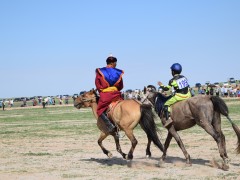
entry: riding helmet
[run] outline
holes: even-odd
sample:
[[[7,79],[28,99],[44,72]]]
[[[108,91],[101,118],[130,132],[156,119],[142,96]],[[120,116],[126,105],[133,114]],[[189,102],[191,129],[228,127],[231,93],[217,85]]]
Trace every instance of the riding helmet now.
[[[178,63],[174,63],[171,67],[171,69],[174,73],[175,74],[180,74],[182,70],[182,66]]]

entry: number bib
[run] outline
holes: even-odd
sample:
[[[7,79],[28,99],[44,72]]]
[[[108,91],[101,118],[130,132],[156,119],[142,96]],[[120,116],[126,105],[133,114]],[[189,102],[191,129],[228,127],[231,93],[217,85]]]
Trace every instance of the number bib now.
[[[176,81],[178,85],[179,89],[182,89],[189,86],[187,79],[184,77],[181,78],[177,80]]]

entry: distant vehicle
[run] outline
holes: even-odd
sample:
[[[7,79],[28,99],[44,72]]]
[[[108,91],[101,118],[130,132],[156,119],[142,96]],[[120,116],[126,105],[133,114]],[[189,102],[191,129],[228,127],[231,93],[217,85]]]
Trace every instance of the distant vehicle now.
[[[224,87],[225,86],[229,86],[229,83],[227,82],[223,82]]]
[[[132,93],[133,90],[131,89],[129,89],[124,92]]]
[[[231,84],[237,83],[236,82],[235,78],[229,78],[228,82]]]
[[[205,85],[206,83],[206,85],[210,84],[210,81],[206,81]]]
[[[20,98],[14,98],[14,100],[12,101],[17,102],[22,101],[22,99]]]
[[[27,101],[31,100],[30,99],[26,97],[21,97],[21,101],[23,101],[25,99]]]
[[[72,94],[74,95],[71,97],[76,98],[78,97],[78,94]]]
[[[26,97],[21,97],[21,100],[24,100],[25,98]]]
[[[84,94],[86,91],[82,91],[78,94],[80,95]]]

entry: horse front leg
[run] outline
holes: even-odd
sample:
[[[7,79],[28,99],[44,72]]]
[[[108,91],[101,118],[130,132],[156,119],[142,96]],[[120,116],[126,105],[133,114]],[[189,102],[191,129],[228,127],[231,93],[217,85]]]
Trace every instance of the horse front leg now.
[[[174,127],[175,126],[171,126],[168,130],[175,139],[178,145],[181,149],[186,159],[186,163],[187,165],[191,165],[191,163],[190,156],[186,150],[184,145],[180,137]]]
[[[164,161],[166,157],[167,153],[167,150],[170,144],[172,137],[173,137],[171,133],[168,132],[168,134],[166,140],[164,144],[165,150],[164,148],[163,154],[161,159]]]
[[[102,144],[102,141],[109,135],[103,132],[102,131],[98,140],[98,144],[101,148],[104,154],[106,154],[110,159],[112,157],[112,153],[105,148]]]
[[[119,140],[119,135],[118,137],[115,133],[114,138],[115,142],[117,151],[121,154],[124,159],[128,158],[125,156],[128,156],[124,153],[122,151]]]

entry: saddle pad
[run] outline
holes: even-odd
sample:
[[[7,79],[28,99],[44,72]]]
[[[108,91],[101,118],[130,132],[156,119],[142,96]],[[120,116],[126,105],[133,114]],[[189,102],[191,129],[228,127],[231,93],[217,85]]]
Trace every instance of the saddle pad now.
[[[112,118],[113,112],[118,103],[119,103],[124,100],[117,100],[119,101],[115,101],[111,102],[111,103],[108,107],[107,111],[106,112],[108,117],[112,122]]]

